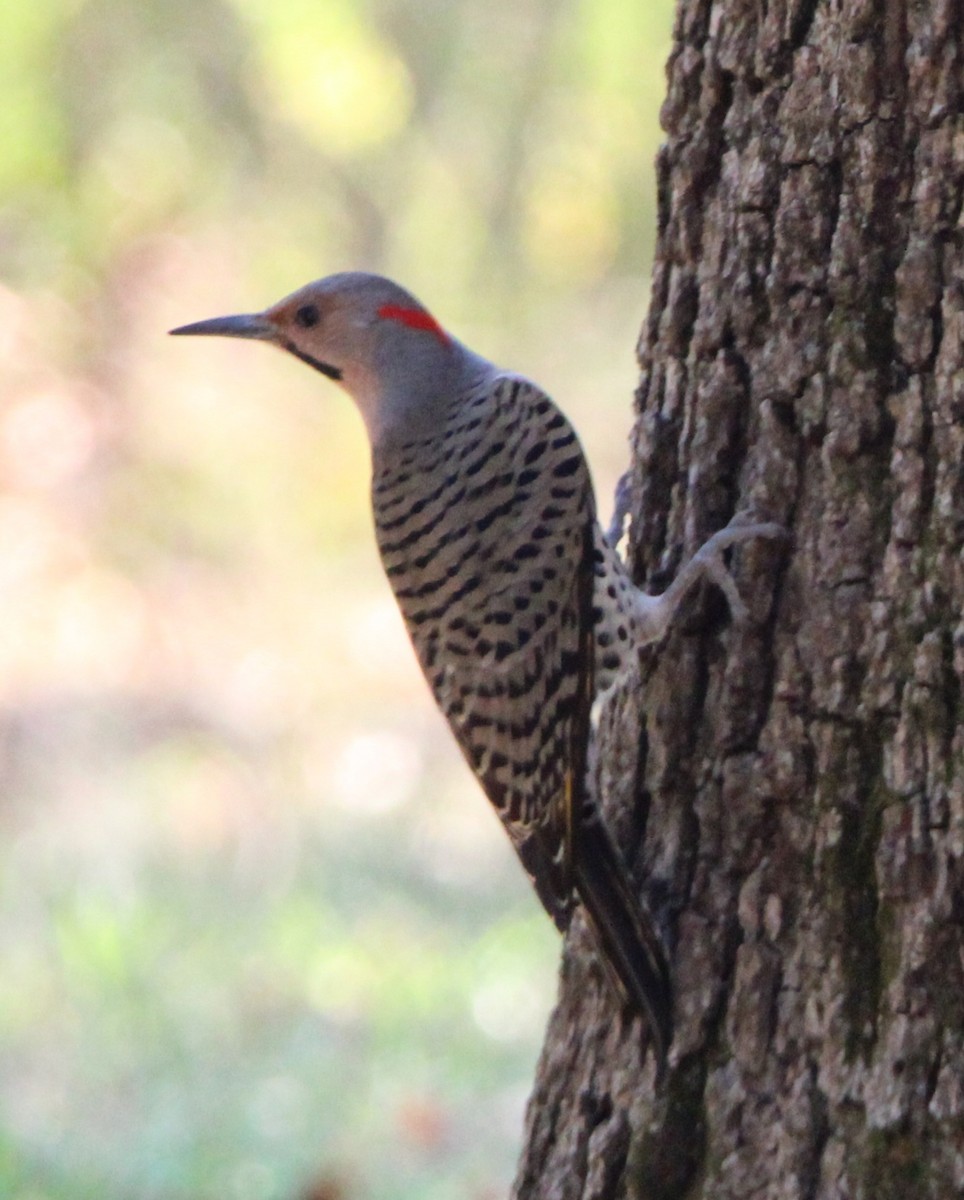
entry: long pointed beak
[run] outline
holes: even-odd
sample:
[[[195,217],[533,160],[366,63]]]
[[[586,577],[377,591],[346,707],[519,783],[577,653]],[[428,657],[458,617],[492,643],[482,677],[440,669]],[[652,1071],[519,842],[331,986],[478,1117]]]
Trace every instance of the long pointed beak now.
[[[171,335],[184,336],[219,336],[272,341],[278,340],[278,329],[262,314],[242,314],[204,320],[179,327],[169,331]]]

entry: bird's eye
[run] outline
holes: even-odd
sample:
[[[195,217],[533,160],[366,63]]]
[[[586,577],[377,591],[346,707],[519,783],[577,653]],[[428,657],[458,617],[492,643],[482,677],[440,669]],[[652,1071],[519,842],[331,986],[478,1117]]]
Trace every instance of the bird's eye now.
[[[310,328],[318,324],[320,318],[320,314],[317,306],[313,304],[307,304],[298,308],[294,316],[294,320],[297,325],[302,328]]]

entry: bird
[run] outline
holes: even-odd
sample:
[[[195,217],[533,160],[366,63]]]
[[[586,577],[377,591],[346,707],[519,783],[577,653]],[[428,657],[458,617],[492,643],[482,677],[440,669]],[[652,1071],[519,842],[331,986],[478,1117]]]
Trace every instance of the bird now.
[[[774,536],[781,528],[771,523],[731,523],[700,548],[662,595],[651,596],[636,587],[616,550],[624,512],[607,538],[597,519],[593,487],[585,454],[567,417],[544,391],[521,375],[496,366],[455,339],[412,294],[386,277],[345,271],[310,283],[263,311],[202,320],[170,331],[177,336],[220,336],[263,341],[282,348],[345,390],[357,405],[371,444],[371,504],[381,560],[427,682],[468,764],[492,803],[545,909],[563,934],[581,904],[622,1010],[642,1014],[661,1070],[672,1036],[672,984],[664,940],[604,822],[587,773],[595,705],[631,668],[640,647],[663,636],[684,594],[702,578],[721,587],[736,618],[746,611],[721,555],[726,549],[751,537]]]

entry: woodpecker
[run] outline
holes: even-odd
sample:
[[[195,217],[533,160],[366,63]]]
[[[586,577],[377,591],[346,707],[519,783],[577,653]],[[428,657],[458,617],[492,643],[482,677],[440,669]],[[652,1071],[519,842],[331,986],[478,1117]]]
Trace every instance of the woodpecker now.
[[[670,975],[662,940],[602,820],[586,774],[594,703],[630,665],[640,646],[663,636],[684,593],[701,577],[723,589],[735,618],[745,615],[742,602],[721,556],[726,548],[751,537],[778,535],[778,525],[732,523],[703,546],[661,596],[637,590],[616,551],[621,517],[608,539],[597,522],[593,489],[584,454],[569,421],[549,397],[529,380],[489,363],[451,336],[412,295],[386,278],[352,271],[313,282],[262,312],[204,320],[172,330],[176,335],[214,335],[265,341],[281,347],[345,389],[358,406],[371,442],[373,519],[381,557],[425,677],[469,765],[492,803],[546,910],[563,933],[580,901],[621,1001],[645,1016],[660,1067],[672,1036]]]

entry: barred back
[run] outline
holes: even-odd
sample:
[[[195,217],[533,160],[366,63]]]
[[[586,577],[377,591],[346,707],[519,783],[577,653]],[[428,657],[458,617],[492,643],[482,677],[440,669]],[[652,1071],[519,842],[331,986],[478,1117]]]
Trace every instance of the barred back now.
[[[661,1063],[670,1037],[670,984],[663,948],[587,791],[587,759],[597,659],[607,687],[625,663],[632,644],[631,583],[598,527],[587,464],[570,424],[552,402],[532,384],[504,376],[453,405],[441,426],[430,434],[374,455],[373,504],[380,552],[424,672],[464,754],[498,813],[545,907],[561,930],[566,930],[577,898],[582,900],[602,951],[602,962],[624,999],[647,1015]]]
[[[506,376],[453,407],[444,426],[425,438],[394,448],[390,458],[375,457],[372,500],[379,548],[424,673],[469,762],[499,814],[548,911],[562,929],[568,924],[573,889],[568,864],[573,816],[567,809],[582,791],[592,694],[591,606],[593,498],[587,466],[571,425],[553,403],[530,383]]]

